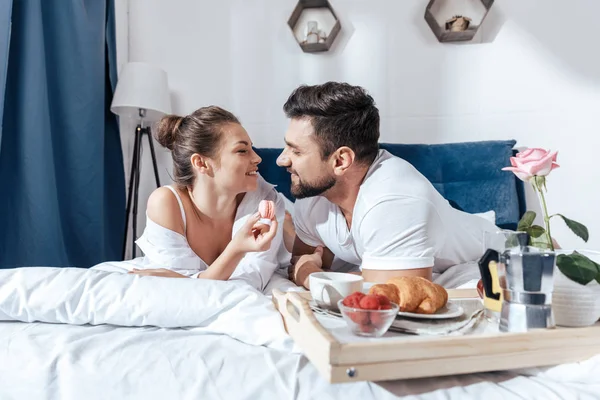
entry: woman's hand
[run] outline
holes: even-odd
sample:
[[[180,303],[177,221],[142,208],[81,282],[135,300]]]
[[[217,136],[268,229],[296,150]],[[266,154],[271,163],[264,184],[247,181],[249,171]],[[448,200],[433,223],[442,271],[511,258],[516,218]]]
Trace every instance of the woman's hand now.
[[[271,243],[277,232],[278,224],[277,220],[273,219],[270,226],[265,224],[258,224],[261,215],[257,213],[247,218],[248,219],[232,239],[231,244],[236,251],[242,253],[267,251],[270,247]]]
[[[160,269],[135,269],[135,268],[127,273],[134,274],[142,276],[155,276],[164,277],[183,278],[187,278],[186,276],[182,275],[171,270],[162,268]]]

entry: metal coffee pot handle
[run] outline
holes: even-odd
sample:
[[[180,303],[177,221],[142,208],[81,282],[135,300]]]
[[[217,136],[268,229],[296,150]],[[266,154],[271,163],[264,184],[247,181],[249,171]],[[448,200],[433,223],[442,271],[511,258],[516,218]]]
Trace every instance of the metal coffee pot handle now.
[[[499,263],[499,252],[495,250],[491,249],[487,249],[483,256],[480,259],[478,263],[483,285],[485,297],[496,300],[500,300],[500,292],[494,294],[492,283],[492,277],[489,265],[492,261]]]

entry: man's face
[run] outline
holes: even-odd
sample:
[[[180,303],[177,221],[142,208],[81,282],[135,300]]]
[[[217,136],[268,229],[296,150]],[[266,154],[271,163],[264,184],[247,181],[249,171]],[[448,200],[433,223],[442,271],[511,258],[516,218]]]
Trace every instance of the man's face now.
[[[309,118],[303,118],[299,119],[292,119],[285,135],[286,146],[277,160],[277,165],[284,167],[291,173],[291,192],[294,197],[298,199],[309,197],[317,196],[322,194],[335,185],[336,179],[327,160],[322,160],[320,148],[314,137],[314,130]]]

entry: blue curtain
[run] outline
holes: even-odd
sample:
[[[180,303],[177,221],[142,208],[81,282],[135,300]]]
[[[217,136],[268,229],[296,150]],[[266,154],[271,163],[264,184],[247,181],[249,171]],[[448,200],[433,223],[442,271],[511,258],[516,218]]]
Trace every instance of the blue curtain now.
[[[0,147],[0,267],[7,268],[25,266],[67,266],[88,267],[104,261],[120,259],[125,215],[125,191],[123,161],[116,117],[109,110],[116,77],[114,21],[114,0],[13,0],[12,17],[4,106],[3,130]]]

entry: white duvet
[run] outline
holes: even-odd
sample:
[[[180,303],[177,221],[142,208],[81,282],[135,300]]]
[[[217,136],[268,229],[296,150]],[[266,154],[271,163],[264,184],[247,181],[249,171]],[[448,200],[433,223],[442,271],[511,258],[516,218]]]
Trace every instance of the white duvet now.
[[[293,351],[293,342],[285,331],[282,320],[269,298],[242,281],[225,281],[152,277],[77,268],[32,267],[6,270],[0,270],[0,321],[10,321],[58,323],[78,325],[89,324],[93,325],[106,324],[128,327],[150,326],[164,328],[200,327],[213,334],[225,334],[244,343]]]

